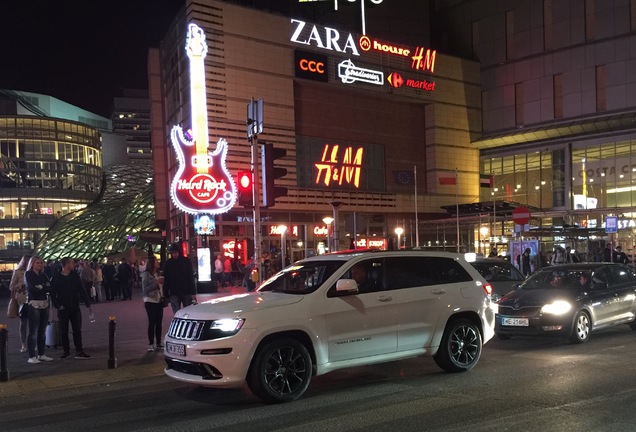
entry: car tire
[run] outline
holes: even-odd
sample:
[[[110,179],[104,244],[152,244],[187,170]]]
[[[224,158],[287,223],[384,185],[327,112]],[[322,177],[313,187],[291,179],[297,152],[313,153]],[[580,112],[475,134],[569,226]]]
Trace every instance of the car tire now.
[[[572,333],[570,337],[570,342],[574,344],[579,344],[586,343],[589,339],[592,328],[591,320],[588,314],[583,311],[579,311],[576,316],[573,324]]]
[[[476,365],[480,357],[483,345],[481,332],[476,324],[467,319],[459,318],[461,319],[455,319],[447,323],[440,346],[434,357],[435,362],[439,367],[448,372],[463,372],[469,370]]]
[[[309,385],[312,375],[312,359],[306,347],[298,341],[292,338],[279,338],[268,342],[257,350],[249,370],[247,382],[250,389],[258,398],[268,403],[281,403],[296,400],[305,392]]]
[[[629,323],[629,325],[631,329],[631,330],[636,331],[636,321],[633,321]]]

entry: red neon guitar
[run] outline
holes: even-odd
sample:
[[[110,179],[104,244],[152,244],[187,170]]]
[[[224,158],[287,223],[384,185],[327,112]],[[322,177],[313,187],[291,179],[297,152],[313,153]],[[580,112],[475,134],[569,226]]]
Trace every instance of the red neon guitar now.
[[[191,138],[185,134],[180,126],[173,126],[171,133],[171,141],[176,153],[179,166],[171,185],[171,196],[176,206],[188,213],[206,213],[217,214],[226,212],[232,208],[236,200],[236,186],[225,165],[228,147],[225,139],[219,139],[215,151],[210,153],[208,149],[208,124],[207,117],[204,60],[208,49],[204,31],[196,24],[189,24],[186,42],[186,50],[190,63],[190,81],[192,124]]]

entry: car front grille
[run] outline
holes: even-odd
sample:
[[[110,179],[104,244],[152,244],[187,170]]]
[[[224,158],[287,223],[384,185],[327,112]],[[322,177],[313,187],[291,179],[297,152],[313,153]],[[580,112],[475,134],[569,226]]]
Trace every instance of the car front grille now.
[[[498,309],[500,315],[511,317],[528,317],[540,315],[539,314],[541,308],[537,306],[527,307],[523,307],[516,309],[512,307],[499,304]]]
[[[205,321],[193,320],[174,318],[171,323],[168,332],[168,336],[175,339],[184,340],[200,340],[205,326]]]

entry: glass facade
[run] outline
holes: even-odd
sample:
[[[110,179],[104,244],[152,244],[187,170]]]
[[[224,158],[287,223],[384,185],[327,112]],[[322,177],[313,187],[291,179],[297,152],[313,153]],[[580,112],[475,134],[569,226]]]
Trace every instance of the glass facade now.
[[[97,129],[76,122],[59,119],[36,117],[9,116],[0,118],[0,262],[16,262],[23,254],[31,252],[44,233],[60,218],[84,208],[99,196],[102,182],[102,165],[101,135]]]

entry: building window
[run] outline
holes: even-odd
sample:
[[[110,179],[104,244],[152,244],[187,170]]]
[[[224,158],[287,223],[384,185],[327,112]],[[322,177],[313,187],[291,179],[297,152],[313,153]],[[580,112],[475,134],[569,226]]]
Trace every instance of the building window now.
[[[544,51],[547,51],[553,49],[553,27],[552,4],[552,0],[544,0],[543,7],[543,14],[544,36]]]
[[[603,111],[607,111],[606,94],[606,69],[604,65],[596,66],[596,106],[597,112]]]
[[[506,58],[511,60],[514,56],[514,11],[507,11],[506,14]]]
[[[553,77],[553,87],[554,109],[554,119],[563,118],[563,74],[558,74]]]
[[[586,40],[593,40],[595,36],[595,0],[585,0],[585,32]]]
[[[524,100],[523,87],[523,83],[516,83],[515,86],[515,124],[519,126],[524,126]]]

